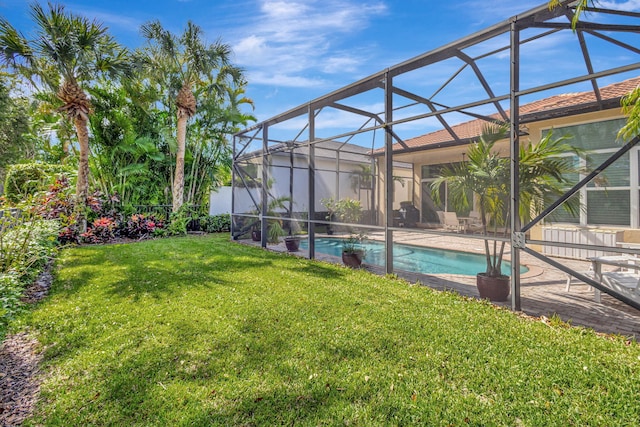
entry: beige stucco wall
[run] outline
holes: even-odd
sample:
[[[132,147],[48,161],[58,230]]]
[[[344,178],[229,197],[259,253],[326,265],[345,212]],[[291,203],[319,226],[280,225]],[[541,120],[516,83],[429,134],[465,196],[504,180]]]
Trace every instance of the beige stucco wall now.
[[[395,167],[392,176],[402,178],[404,185],[398,181],[394,181],[394,192],[393,209],[399,209],[402,201],[413,201],[415,205],[416,196],[415,192],[416,184],[414,172],[412,168],[400,167]],[[379,172],[379,181],[377,186],[378,213],[379,225],[384,226],[386,207],[386,177],[384,163],[384,157],[378,157],[376,167]],[[416,204],[418,208],[420,207]]]
[[[422,210],[421,189],[421,169],[423,165],[428,165],[457,162],[462,161],[469,145],[461,145],[461,146],[430,149],[414,152],[394,155],[394,160],[414,164],[413,173],[413,202],[418,209]],[[542,132],[552,128],[613,119],[623,117],[621,109],[611,109],[566,117],[550,119],[526,124],[529,135],[521,138],[521,144],[535,143],[541,139]],[[499,153],[505,156],[509,156],[509,139],[497,142],[495,148]],[[384,215],[384,173],[381,173],[381,181],[379,197],[381,212]],[[536,239],[542,237],[542,227],[538,225],[531,230],[531,238]],[[379,156],[378,161],[379,170],[384,172],[384,158]],[[385,218],[381,214],[378,218]]]

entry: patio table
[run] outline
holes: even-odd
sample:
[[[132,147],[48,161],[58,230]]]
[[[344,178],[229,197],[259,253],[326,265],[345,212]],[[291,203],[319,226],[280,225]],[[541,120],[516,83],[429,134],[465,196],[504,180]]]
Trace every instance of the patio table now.
[[[611,255],[607,256],[602,256],[588,257],[587,260],[591,261],[595,279],[601,283],[602,283],[602,266],[605,265],[614,266],[620,268],[632,268],[636,270],[640,270],[640,259],[633,256],[625,255]],[[596,302],[601,303],[601,291],[594,287],[594,298]]]

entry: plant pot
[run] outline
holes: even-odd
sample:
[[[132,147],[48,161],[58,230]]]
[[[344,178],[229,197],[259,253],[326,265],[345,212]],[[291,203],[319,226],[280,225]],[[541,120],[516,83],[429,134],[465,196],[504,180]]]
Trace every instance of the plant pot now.
[[[364,255],[363,251],[358,250],[356,251],[348,251],[350,252],[342,251],[342,257],[343,263],[347,266],[354,268],[358,267],[362,264],[362,260]]]
[[[289,237],[285,237],[284,241],[288,251],[290,252],[294,252],[299,250],[300,241],[300,237],[294,236],[287,236]]]
[[[251,233],[252,240],[257,242],[260,241],[261,241],[261,231],[259,230],[253,230]]]
[[[498,302],[507,300],[510,292],[510,276],[504,276],[491,277],[486,275],[486,273],[477,273],[477,286],[481,299],[487,299]]]
[[[332,228],[328,227],[327,226],[326,232],[328,235],[332,235],[334,234],[334,230]]]

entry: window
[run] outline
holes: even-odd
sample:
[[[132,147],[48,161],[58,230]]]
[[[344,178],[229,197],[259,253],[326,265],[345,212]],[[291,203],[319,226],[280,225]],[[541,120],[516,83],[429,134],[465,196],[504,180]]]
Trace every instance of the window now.
[[[579,197],[583,205],[583,211],[580,221],[558,208],[551,219],[556,222],[580,223],[584,225],[602,225],[629,226],[636,222],[632,218],[632,188],[637,193],[638,172],[632,173],[631,156],[627,153],[602,172],[574,197]],[[617,137],[618,130],[625,124],[625,118],[564,127],[552,130],[554,137],[567,136],[571,138],[567,142],[573,146],[587,151],[586,160],[581,160],[581,166],[586,170],[580,176],[571,177],[571,181],[576,183],[588,173],[597,168],[621,147],[623,143]]]
[[[442,183],[439,190],[440,194],[441,203],[437,204],[431,196],[432,192],[432,183],[441,173],[442,169],[453,165],[454,164],[446,164],[424,165],[421,167],[422,181],[422,222],[440,222],[436,211],[455,211],[460,216],[468,216],[470,210],[462,211],[456,210],[448,196],[448,191],[446,183]],[[473,196],[470,193],[469,198]]]

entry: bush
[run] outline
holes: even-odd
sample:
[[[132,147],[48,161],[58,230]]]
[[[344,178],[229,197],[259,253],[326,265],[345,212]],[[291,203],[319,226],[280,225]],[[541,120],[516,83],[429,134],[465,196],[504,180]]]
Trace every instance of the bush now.
[[[72,176],[75,172],[67,166],[57,164],[37,163],[27,163],[11,165],[7,168],[4,187],[5,196],[12,202],[16,203],[28,196],[46,190],[51,183],[59,176]]]
[[[204,216],[200,218],[200,224],[201,230],[208,233],[223,232],[229,232],[231,228],[231,214],[220,214],[213,216]]]
[[[23,287],[15,274],[0,274],[0,337],[3,337],[8,323],[15,315],[19,311],[21,303],[20,298],[23,291]]]
[[[184,211],[180,210],[181,211],[171,213],[170,217],[170,221],[168,226],[167,231],[169,235],[187,235],[187,224],[191,221],[191,217],[187,216]]]
[[[58,238],[60,244],[72,243],[101,243],[114,238],[122,217],[119,207],[119,200],[117,196],[106,196],[97,191],[87,196],[87,209],[86,216],[89,222],[98,222],[97,229],[95,225],[80,236],[74,209],[75,204],[73,190],[68,179],[63,176],[57,178],[55,182],[50,186],[47,192],[40,196],[36,204],[38,214],[44,219],[56,219],[60,221],[61,228]],[[105,218],[113,221],[113,226],[104,222]]]
[[[47,262],[53,255],[55,251],[56,237],[59,227],[57,221],[33,219],[34,213],[24,210],[22,216],[18,217],[3,216],[0,220],[0,337],[4,334],[5,327],[20,309],[21,305],[20,299],[25,287],[34,281],[43,270]]]
[[[116,221],[107,217],[102,217],[95,220],[85,233],[80,234],[80,241],[84,243],[89,243],[96,244],[109,242],[115,238],[115,233],[117,225]]]
[[[124,237],[135,239],[140,239],[158,235],[159,231],[165,227],[163,221],[152,214],[133,214],[124,226],[121,232]]]
[[[56,237],[59,227],[57,221],[35,220],[24,220],[20,218],[17,223],[14,219],[10,224],[4,216],[0,221],[0,273],[16,273],[21,281],[29,281],[37,276],[38,271],[34,273],[33,270],[40,270],[53,253],[56,245]]]

